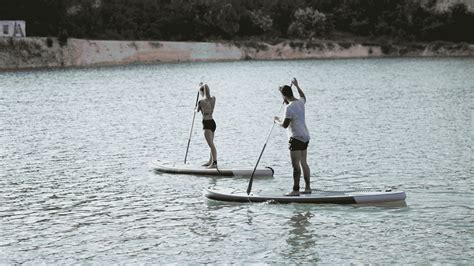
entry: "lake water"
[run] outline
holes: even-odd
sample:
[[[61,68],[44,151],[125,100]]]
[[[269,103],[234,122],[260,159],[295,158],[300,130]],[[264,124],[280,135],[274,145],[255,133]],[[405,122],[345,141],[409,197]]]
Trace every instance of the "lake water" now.
[[[321,263],[325,264],[356,263],[472,263],[474,255],[473,177],[474,87],[474,58],[460,59],[369,59],[289,61],[255,61],[208,63],[143,65],[120,67],[0,73],[0,264],[77,263]],[[288,83],[294,75],[307,95],[306,115],[311,137],[308,153],[313,188],[332,190],[393,188],[407,192],[406,206],[375,206],[284,204],[233,204],[207,200],[201,192],[208,187],[247,189],[248,179],[158,174],[148,168],[148,161],[155,158],[172,161],[182,161],[185,153],[198,82],[207,82],[217,99],[214,118],[218,124],[215,139],[220,164],[253,166],[256,161],[281,102],[277,86]],[[254,180],[254,191],[288,192],[292,185],[290,164],[285,130],[275,127],[260,165],[273,167],[276,172],[274,179]],[[193,164],[205,163],[209,152],[202,135],[201,117],[198,113],[187,160]]]

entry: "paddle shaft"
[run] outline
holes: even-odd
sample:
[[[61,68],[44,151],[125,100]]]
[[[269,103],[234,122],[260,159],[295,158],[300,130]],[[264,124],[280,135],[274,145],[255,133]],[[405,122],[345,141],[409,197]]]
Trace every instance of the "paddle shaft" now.
[[[273,129],[276,123],[274,122],[268,134],[262,149],[255,166],[250,177],[250,178],[247,190],[247,194],[250,194],[252,187],[254,175],[257,168],[260,160],[262,156],[267,145],[267,143],[271,135]],[[284,103],[283,102],[281,106],[279,112],[280,112],[282,107]]]
[[[187,157],[190,144],[193,129],[196,113],[196,112],[194,109],[193,113],[193,116],[192,123],[189,135],[186,151],[184,159],[184,164],[186,164]],[[199,95],[199,91],[197,94],[195,105],[195,109],[196,109],[198,104]]]

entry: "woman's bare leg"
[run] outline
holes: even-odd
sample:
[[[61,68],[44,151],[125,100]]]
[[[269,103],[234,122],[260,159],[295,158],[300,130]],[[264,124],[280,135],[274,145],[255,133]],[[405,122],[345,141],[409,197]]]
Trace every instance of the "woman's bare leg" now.
[[[216,148],[213,141],[214,139],[214,132],[213,132],[210,130],[206,129],[205,131],[204,129],[204,135],[207,142],[209,146],[211,151],[210,157],[211,164],[215,161],[217,161],[217,153]]]

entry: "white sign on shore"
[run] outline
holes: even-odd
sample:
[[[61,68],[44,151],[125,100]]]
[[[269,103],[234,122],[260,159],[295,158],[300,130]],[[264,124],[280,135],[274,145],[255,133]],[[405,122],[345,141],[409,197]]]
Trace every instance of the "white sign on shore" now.
[[[25,21],[17,20],[13,20],[15,21],[0,21],[0,37],[26,37],[26,26]]]

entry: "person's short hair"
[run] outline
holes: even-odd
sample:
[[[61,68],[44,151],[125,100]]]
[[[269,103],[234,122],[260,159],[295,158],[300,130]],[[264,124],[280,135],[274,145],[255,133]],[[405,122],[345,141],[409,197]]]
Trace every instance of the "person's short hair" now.
[[[282,95],[290,98],[293,97],[293,93],[291,87],[287,85],[284,85],[280,87],[280,91],[282,94]]]

